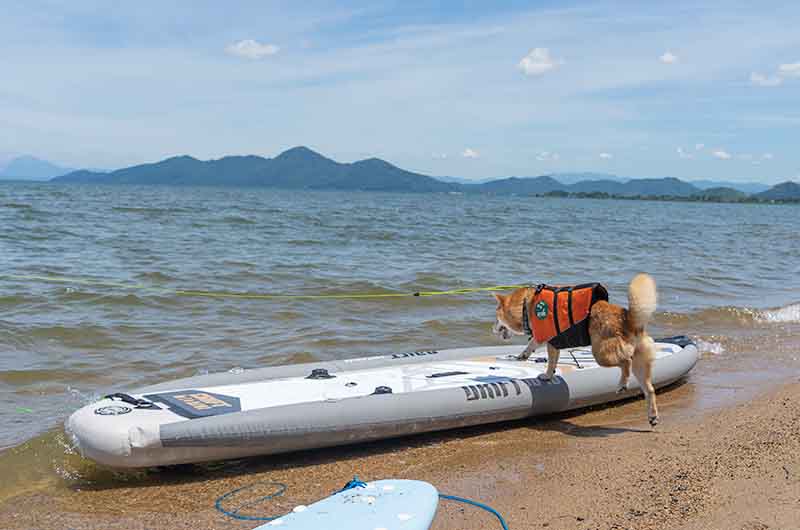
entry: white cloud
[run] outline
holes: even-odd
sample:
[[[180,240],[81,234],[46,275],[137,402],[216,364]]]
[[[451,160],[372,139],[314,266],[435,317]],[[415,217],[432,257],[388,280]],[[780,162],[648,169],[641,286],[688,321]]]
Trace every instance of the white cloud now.
[[[613,157],[613,155],[609,153],[605,152],[603,152],[599,154],[599,157],[602,159],[606,159],[606,160],[614,158]]]
[[[754,85],[764,87],[773,87],[781,85],[785,79],[795,77],[800,77],[800,62],[790,63],[779,64],[776,75],[764,74],[757,72],[752,72],[750,76],[750,82]]]
[[[537,161],[557,161],[560,159],[560,155],[557,153],[545,151],[540,151],[536,156]]]
[[[445,153],[433,153],[431,156],[433,157],[431,158],[443,160],[448,158],[448,155]]]
[[[762,159],[767,160],[772,160],[774,157],[772,153],[765,153],[762,155]]]
[[[672,64],[676,63],[680,59],[676,55],[669,51],[667,51],[659,57],[659,59],[662,63],[667,64]]]
[[[273,44],[264,44],[252,39],[246,39],[231,44],[224,49],[228,54],[248,59],[255,60],[261,59],[265,57],[277,54],[280,48]]]
[[[706,144],[701,143],[697,143],[696,145],[695,143],[695,150],[700,151],[704,149],[705,145]]]
[[[780,76],[785,77],[800,77],[800,61],[795,63],[788,63],[779,65],[778,71]]]
[[[524,57],[519,61],[518,66],[526,75],[535,76],[539,76],[557,68],[563,61],[557,60],[552,57],[548,48],[537,48],[533,49]]]
[[[474,159],[479,158],[480,155],[478,151],[475,150],[470,148],[466,148],[462,153],[462,157]]]
[[[752,72],[750,76],[750,80],[751,84],[758,86],[765,87],[774,87],[780,85],[783,81],[782,77],[776,76],[766,75],[756,72]]]
[[[682,147],[677,147],[676,151],[681,159],[690,159],[694,158],[694,155],[686,152]]]
[[[712,151],[712,155],[717,158],[726,160],[732,158],[731,154],[724,150],[720,149]]]

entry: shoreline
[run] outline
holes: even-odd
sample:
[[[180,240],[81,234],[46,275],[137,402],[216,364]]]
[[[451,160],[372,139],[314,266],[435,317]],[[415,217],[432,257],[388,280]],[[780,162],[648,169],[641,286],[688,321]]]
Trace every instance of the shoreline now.
[[[55,186],[88,186],[142,187],[235,189],[244,189],[275,190],[284,192],[307,191],[329,193],[374,193],[419,195],[423,194],[456,195],[478,197],[523,197],[549,199],[586,199],[632,201],[677,202],[719,204],[795,205],[800,204],[800,198],[794,196],[779,198],[759,198],[757,193],[751,193],[740,191],[740,195],[716,195],[712,193],[703,193],[709,188],[699,188],[694,194],[677,195],[653,193],[637,194],[621,194],[602,191],[585,191],[577,192],[558,190],[544,192],[522,189],[519,193],[506,191],[458,189],[424,190],[383,188],[379,189],[326,187],[310,188],[283,187],[276,185],[261,185],[233,184],[221,182],[209,182],[182,184],[164,182],[150,183],[80,181],[0,179],[0,184],[45,184]],[[442,181],[443,184],[452,184],[460,186],[481,185],[481,183],[469,184]],[[786,181],[777,185],[785,185],[794,181]],[[687,184],[693,185],[693,181],[683,181]],[[541,177],[527,177],[536,179]]]
[[[688,405],[698,398],[697,382],[684,383],[659,393],[663,421],[654,432],[647,428],[642,399],[536,420],[525,420],[367,444],[201,466],[190,466],[98,480],[91,476],[78,480],[62,469],[61,487],[32,490],[0,502],[0,527],[7,529],[96,529],[255,528],[259,522],[231,520],[213,510],[214,500],[227,491],[260,481],[279,481],[290,485],[286,496],[257,509],[254,514],[278,514],[326,496],[356,474],[366,480],[392,477],[428,480],[444,493],[459,495],[491,504],[503,514],[511,528],[583,529],[720,528],[764,529],[794,524],[800,505],[800,384],[796,378],[789,383],[771,388],[754,399],[747,397],[732,405],[698,412]],[[442,502],[433,529],[498,528],[492,517],[464,506]]]
[[[795,205],[800,204],[800,199],[796,198],[778,199],[761,199],[751,196],[736,198],[729,198],[703,194],[687,195],[622,195],[603,192],[549,192],[533,194],[531,196],[539,198],[576,199],[635,201],[672,202],[728,204],[786,205]]]

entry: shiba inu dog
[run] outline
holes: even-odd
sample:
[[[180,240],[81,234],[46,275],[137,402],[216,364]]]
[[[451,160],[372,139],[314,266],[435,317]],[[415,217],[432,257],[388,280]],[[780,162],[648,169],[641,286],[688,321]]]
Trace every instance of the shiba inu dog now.
[[[541,343],[547,343],[548,362],[546,372],[539,377],[545,380],[552,380],[559,357],[559,349],[590,344],[593,355],[599,365],[606,367],[619,367],[621,371],[618,392],[624,391],[632,370],[645,396],[649,423],[654,427],[659,420],[655,392],[651,378],[652,364],[655,354],[654,340],[646,333],[646,327],[655,312],[657,300],[656,284],[650,275],[642,273],[636,275],[628,286],[628,309],[608,302],[605,288],[597,284],[568,287],[556,287],[544,286],[520,288],[507,295],[494,294],[497,301],[496,316],[493,332],[505,341],[516,335],[531,334],[530,342],[518,358],[524,361]],[[582,296],[573,298],[580,291]]]

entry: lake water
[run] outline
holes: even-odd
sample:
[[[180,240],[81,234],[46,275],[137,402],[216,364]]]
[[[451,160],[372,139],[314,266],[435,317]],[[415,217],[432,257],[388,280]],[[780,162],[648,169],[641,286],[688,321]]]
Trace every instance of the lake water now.
[[[746,205],[425,194],[389,194],[287,191],[260,189],[98,186],[0,183],[0,447],[19,446],[0,457],[7,463],[26,457],[18,444],[30,440],[63,450],[59,427],[70,412],[101,394],[197,373],[409,350],[498,344],[490,332],[495,306],[487,292],[460,296],[363,300],[249,300],[182,296],[171,289],[293,294],[392,293],[521,283],[601,281],[609,287],[612,300],[624,304],[627,283],[637,271],[651,272],[659,284],[659,311],[652,334],[689,334],[705,352],[696,377],[740,377],[752,371],[777,379],[798,371],[800,325],[800,207],[788,205]],[[77,280],[136,284],[137,289],[105,284],[44,282],[19,276],[63,277]]]

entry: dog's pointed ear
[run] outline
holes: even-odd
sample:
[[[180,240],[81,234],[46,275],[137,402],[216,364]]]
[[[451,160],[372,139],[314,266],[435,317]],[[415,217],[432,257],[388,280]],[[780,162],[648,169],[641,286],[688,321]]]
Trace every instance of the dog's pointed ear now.
[[[491,293],[496,300],[498,304],[498,305],[502,305],[504,300],[504,296],[494,292],[492,293]]]

